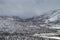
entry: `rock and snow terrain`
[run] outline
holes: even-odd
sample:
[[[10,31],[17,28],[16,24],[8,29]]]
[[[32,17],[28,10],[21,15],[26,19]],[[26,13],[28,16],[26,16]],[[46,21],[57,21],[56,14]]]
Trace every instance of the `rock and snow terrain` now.
[[[60,25],[60,10],[50,10],[52,11],[48,11],[48,12],[43,14],[39,16],[26,19],[23,19],[17,16],[0,16],[0,33],[7,33],[7,32],[12,34],[13,33],[19,33],[26,34],[27,36],[27,34],[31,35],[43,33],[54,33],[58,31],[54,29],[48,29],[51,27],[59,27]]]
[[[39,33],[44,31],[40,31],[44,29],[45,29],[46,26],[54,26],[51,24],[57,23],[56,25],[60,24],[58,22],[60,21],[60,10],[52,10],[50,11],[46,12],[48,13],[43,14],[40,16],[30,18],[26,19],[23,19],[17,16],[10,16],[12,17],[8,16],[0,16],[0,31],[2,31],[6,32],[4,31],[9,32],[13,32],[11,33],[15,32],[22,33],[20,32],[25,33],[25,32],[30,33]],[[53,22],[54,22],[55,23],[53,23]],[[43,27],[44,27],[45,28],[43,28]],[[47,30],[45,30],[45,31],[46,31]]]
[[[60,10],[58,9],[56,10],[52,10],[45,13],[39,16],[30,18],[27,20],[36,21],[41,21],[39,22],[48,20],[51,21],[60,20]]]
[[[19,18],[19,20],[17,20],[16,18],[13,17],[5,17],[5,16],[0,16],[0,32],[9,32],[9,33],[15,33],[16,32],[16,33],[29,33],[29,34],[40,33],[40,32],[42,33],[42,32],[45,32],[46,31],[46,32],[49,32],[50,31],[49,29],[46,29],[46,28],[44,29],[43,27],[40,26],[40,24],[38,22],[32,22],[32,21],[25,22],[24,20],[23,22],[21,20],[23,20],[23,19],[21,19]],[[49,30],[49,31],[46,30]],[[52,30],[51,30],[52,31]]]

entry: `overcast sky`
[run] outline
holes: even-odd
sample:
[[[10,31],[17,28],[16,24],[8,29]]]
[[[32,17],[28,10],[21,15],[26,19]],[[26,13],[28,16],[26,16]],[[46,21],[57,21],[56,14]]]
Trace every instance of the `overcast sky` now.
[[[60,9],[60,0],[0,0],[0,15],[11,15],[9,16],[14,15],[19,16],[24,18],[33,17],[31,16],[41,15],[41,14],[50,10],[56,9]]]

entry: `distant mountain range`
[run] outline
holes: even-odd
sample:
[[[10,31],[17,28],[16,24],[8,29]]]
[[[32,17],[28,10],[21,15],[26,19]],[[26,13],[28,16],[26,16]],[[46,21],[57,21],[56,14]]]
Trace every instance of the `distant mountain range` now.
[[[35,33],[48,32],[54,32],[56,30],[52,30],[45,28],[45,25],[47,24],[43,24],[44,22],[45,23],[52,22],[59,23],[60,21],[60,10],[58,9],[56,10],[52,10],[45,13],[39,16],[34,17],[25,19],[23,19],[18,16],[0,16],[0,32],[4,32],[15,33],[13,32],[22,33]],[[42,24],[39,24],[37,23],[39,22],[43,23]],[[42,25],[42,27],[40,26]]]
[[[30,21],[34,21],[37,22],[35,21],[39,22],[37,21],[41,22],[45,22],[48,21],[46,22],[50,21],[48,22],[60,21],[60,10],[58,9],[56,10],[52,10],[45,13],[39,16],[26,19],[27,22],[27,20]]]
[[[51,10],[47,12],[42,14],[43,15],[38,16],[25,19],[23,19],[18,16],[0,16],[0,18],[9,19],[11,20],[12,18],[13,21],[13,19],[17,21],[22,21],[20,22],[24,21],[28,22],[29,21],[36,22],[41,21],[39,22],[44,22],[49,20],[50,22],[58,20],[60,20],[60,10],[58,9],[56,10]],[[11,18],[11,19],[10,19],[10,18]]]

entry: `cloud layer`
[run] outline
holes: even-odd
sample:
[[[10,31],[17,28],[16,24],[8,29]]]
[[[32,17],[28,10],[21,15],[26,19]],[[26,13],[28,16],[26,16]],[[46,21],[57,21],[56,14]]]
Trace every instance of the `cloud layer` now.
[[[7,15],[11,16],[12,15],[19,16],[25,18],[32,17],[33,16],[40,15],[45,12],[49,10],[56,9],[60,9],[60,0],[0,0],[0,15]]]

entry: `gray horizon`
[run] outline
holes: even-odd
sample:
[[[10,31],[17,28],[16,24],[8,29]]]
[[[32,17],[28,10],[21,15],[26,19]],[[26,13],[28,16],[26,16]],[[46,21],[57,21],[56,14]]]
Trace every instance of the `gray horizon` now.
[[[4,15],[13,16],[20,16],[22,18],[27,18],[35,16],[38,16],[50,10],[60,9],[60,0],[0,0],[0,15]]]

